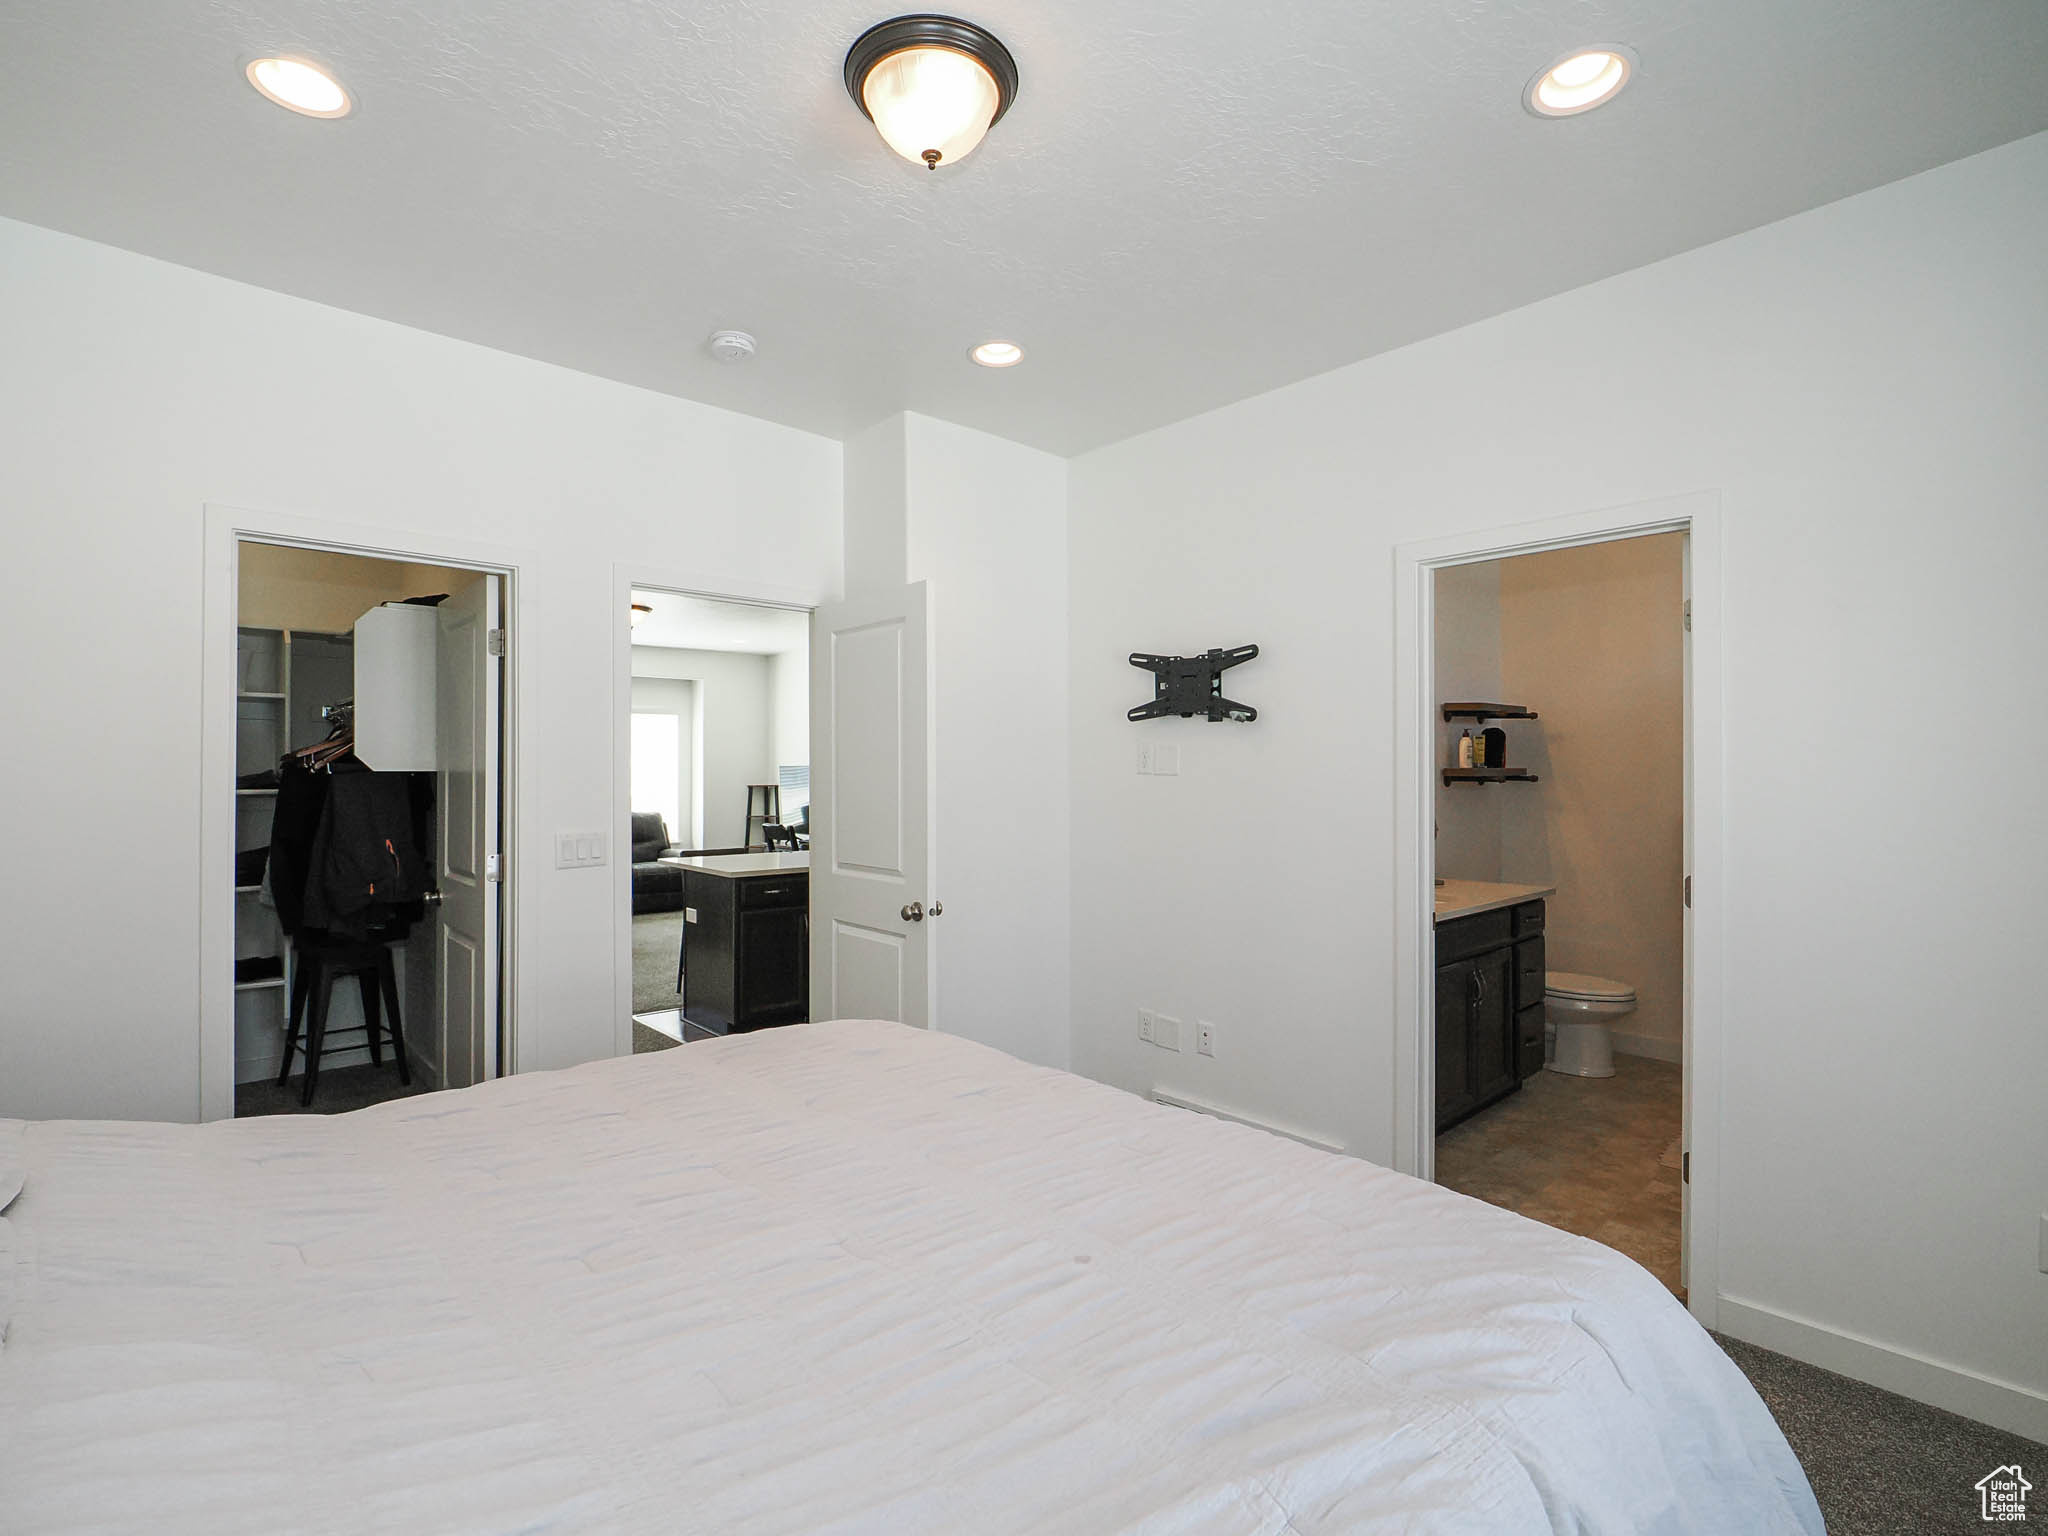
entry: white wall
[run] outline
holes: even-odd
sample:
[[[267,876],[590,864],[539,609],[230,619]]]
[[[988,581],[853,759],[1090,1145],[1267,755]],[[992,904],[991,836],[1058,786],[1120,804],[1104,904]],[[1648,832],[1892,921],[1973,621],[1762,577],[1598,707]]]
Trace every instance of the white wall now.
[[[522,653],[535,707],[522,722],[522,846],[548,850],[555,831],[611,825],[613,561],[829,593],[840,581],[840,448],[823,438],[286,297],[18,223],[0,221],[0,493],[7,557],[0,565],[0,639],[17,663],[4,669],[0,705],[16,728],[0,761],[0,798],[15,808],[5,915],[11,961],[0,1009],[0,1115],[194,1118],[198,1111],[198,905],[202,537],[204,504],[318,515],[420,537],[490,541],[534,556]],[[612,1052],[613,870],[554,870],[544,854],[514,873],[530,983],[519,1000],[520,1065],[560,1066]],[[147,918],[130,922],[110,909],[109,869]],[[149,742],[149,769],[138,768],[135,742]]]
[[[939,1027],[1039,1063],[1065,1067],[1069,1051],[1066,534],[1067,465],[1063,459],[976,431],[910,413],[904,418],[907,498],[905,525],[908,578],[928,582],[932,633],[936,897],[945,905],[933,943]]]
[[[669,821],[670,840],[688,845],[693,837],[697,803],[694,742],[698,718],[697,684],[690,681],[667,678],[634,676],[629,684],[632,713],[667,714],[678,719],[678,766],[675,792],[681,815]],[[642,804],[635,785],[635,810],[656,809],[653,803]]]
[[[696,685],[695,809],[692,845],[713,848],[738,847],[744,842],[748,785],[776,782],[769,658],[762,654],[644,646],[632,647],[632,668],[635,679],[654,677],[692,680]]]
[[[796,650],[767,657],[771,718],[771,759],[775,765],[808,765],[810,758],[809,738],[810,724],[809,652]],[[794,804],[782,807],[786,818],[795,820]]]
[[[1446,568],[1436,575],[1434,632],[1437,701],[1505,701],[1501,678],[1501,601],[1500,562],[1490,561]],[[1489,881],[1501,879],[1503,786],[1442,783],[1440,776],[1434,783],[1437,873],[1444,877]],[[1475,728],[1471,720],[1443,721],[1440,711],[1434,716],[1438,766],[1456,766],[1456,744],[1464,732]]]
[[[2040,671],[2048,640],[2048,281],[2048,136],[2037,137],[1088,455],[1071,465],[1074,1067],[1137,1090],[1168,1080],[1388,1160],[1392,1151],[1391,559],[1396,543],[1713,487],[1725,511],[1726,819],[1726,1020],[1720,1273],[1724,1324],[1864,1373],[1915,1380],[2048,1440],[2048,1278],[2036,1269],[2038,1218],[2048,1207],[2048,1040],[2037,964],[2048,806],[2028,774],[2048,753]],[[1232,674],[1233,691],[1263,711],[1252,727],[1174,722],[1155,734],[1186,744],[1180,778],[1137,778],[1124,710],[1145,691],[1125,652],[1247,642],[1266,654]],[[1215,1062],[1141,1045],[1133,1016],[1142,1003],[1220,1022]],[[1292,807],[1333,770],[1352,787],[1305,837]]]
[[[1538,783],[1488,786],[1482,792],[1499,798],[1502,878],[1557,887],[1546,916],[1548,968],[1621,979],[1636,989],[1638,1007],[1613,1030],[1616,1049],[1678,1062],[1681,1056],[1683,951],[1683,535],[1666,533],[1496,561],[1503,687],[1507,697],[1539,711],[1537,722],[1505,722],[1513,761],[1538,773]]]

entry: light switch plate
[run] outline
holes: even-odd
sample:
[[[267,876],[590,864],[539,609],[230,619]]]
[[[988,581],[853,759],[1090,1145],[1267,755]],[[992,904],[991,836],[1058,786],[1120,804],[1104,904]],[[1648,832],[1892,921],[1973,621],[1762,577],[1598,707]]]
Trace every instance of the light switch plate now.
[[[1154,1043],[1160,1047],[1178,1052],[1180,1048],[1180,1023],[1178,1019],[1163,1015],[1156,1015],[1154,1019]]]
[[[556,868],[598,867],[606,863],[606,838],[602,832],[558,832],[556,836]]]
[[[1154,746],[1152,772],[1158,775],[1168,775],[1177,776],[1180,772],[1180,748],[1177,744],[1161,743]]]

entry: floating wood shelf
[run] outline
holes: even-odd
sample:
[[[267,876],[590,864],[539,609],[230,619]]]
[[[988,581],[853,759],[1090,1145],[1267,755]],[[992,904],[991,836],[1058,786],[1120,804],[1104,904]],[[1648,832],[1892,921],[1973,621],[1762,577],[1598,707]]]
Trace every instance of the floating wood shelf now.
[[[1447,785],[1459,783],[1538,782],[1538,776],[1523,769],[1503,767],[1499,768],[1446,768],[1442,770],[1443,782]]]
[[[1441,706],[1443,719],[1447,721],[1462,718],[1483,722],[1490,719],[1513,720],[1533,720],[1539,718],[1538,713],[1516,704],[1471,701],[1459,702],[1446,702]]]

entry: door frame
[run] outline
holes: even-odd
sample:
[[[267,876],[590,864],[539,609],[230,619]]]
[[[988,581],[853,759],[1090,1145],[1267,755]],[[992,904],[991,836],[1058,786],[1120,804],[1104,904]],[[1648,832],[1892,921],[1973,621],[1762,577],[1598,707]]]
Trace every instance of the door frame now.
[[[540,871],[523,858],[519,834],[523,807],[521,762],[528,722],[538,718],[534,697],[538,674],[523,665],[518,639],[537,601],[536,560],[527,550],[465,538],[421,535],[324,516],[259,510],[205,503],[202,590],[199,1042],[199,1119],[230,1119],[234,1114],[235,1039],[233,846],[237,811],[232,785],[236,755],[236,677],[239,619],[239,545],[254,542],[478,571],[504,578],[501,617],[507,635],[501,716],[500,849],[505,864],[498,937],[500,1075],[518,1071],[518,1003],[533,980],[518,941],[518,914]]]
[[[614,1055],[632,1055],[632,945],[633,915],[631,909],[631,637],[630,606],[634,590],[811,613],[832,597],[824,591],[778,583],[653,568],[641,562],[614,562],[611,580],[613,792],[611,845],[616,850],[613,916],[613,987]]]
[[[1665,532],[1686,533],[1686,575],[1691,624],[1685,671],[1685,873],[1692,879],[1692,906],[1684,910],[1683,1087],[1684,1144],[1690,1165],[1682,1224],[1689,1311],[1706,1327],[1717,1322],[1725,934],[1723,818],[1723,553],[1720,494],[1704,491],[1397,545],[1395,552],[1395,1019],[1393,1109],[1396,1169],[1427,1180],[1434,1177],[1434,1007],[1433,925],[1435,740],[1434,573],[1443,568]]]

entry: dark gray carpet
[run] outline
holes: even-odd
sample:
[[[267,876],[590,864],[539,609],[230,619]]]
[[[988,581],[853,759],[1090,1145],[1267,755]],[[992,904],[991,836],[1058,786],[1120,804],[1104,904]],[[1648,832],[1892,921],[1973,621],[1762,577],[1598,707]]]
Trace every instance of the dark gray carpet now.
[[[1984,1529],[1975,1484],[1993,1469],[2016,1462],[2048,1473],[2048,1447],[1724,1336],[1713,1336],[1747,1376],[1777,1420],[1809,1478],[1829,1531],[1838,1536],[1922,1536]],[[2030,1471],[2030,1479],[2048,1488],[2048,1479]]]
[[[295,1074],[282,1089],[272,1080],[237,1085],[235,1097],[236,1118],[276,1114],[328,1114],[345,1112],[431,1090],[416,1071],[411,1087],[402,1086],[389,1059],[383,1066],[364,1065],[323,1069],[319,1075],[313,1105],[302,1108],[299,1102],[304,1080]]]
[[[682,1043],[679,1039],[650,1027],[636,1019],[633,1025],[633,1050],[635,1054],[674,1048]]]
[[[680,1008],[683,1000],[675,987],[680,946],[684,927],[682,911],[634,916],[633,922],[633,1012],[637,1014]]]

